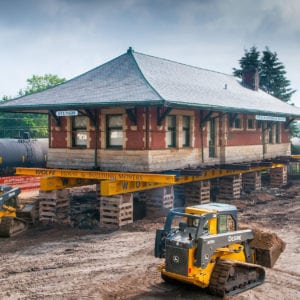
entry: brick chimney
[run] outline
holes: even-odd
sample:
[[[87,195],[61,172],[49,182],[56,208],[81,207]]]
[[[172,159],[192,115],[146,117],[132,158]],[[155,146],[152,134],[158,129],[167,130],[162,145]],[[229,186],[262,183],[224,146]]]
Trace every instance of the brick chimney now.
[[[242,81],[243,85],[253,90],[258,91],[259,85],[259,74],[257,69],[252,69],[254,70],[245,70],[243,73],[242,77]]]

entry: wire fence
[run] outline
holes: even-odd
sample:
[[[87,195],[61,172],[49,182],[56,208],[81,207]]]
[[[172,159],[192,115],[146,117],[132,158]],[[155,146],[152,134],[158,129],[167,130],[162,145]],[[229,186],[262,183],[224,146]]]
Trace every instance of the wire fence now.
[[[43,126],[36,128],[20,128],[22,129],[14,128],[1,128],[0,131],[0,138],[24,138],[24,136],[28,136],[31,138],[43,138],[48,137],[48,127],[41,127]]]

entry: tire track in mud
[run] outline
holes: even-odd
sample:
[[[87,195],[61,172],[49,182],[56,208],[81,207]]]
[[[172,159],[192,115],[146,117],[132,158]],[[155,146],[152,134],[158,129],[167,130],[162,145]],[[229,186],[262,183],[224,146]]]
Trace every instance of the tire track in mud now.
[[[0,299],[10,300],[21,299],[58,299],[92,299],[103,300],[122,299],[134,300],[199,299],[206,300],[219,298],[209,295],[203,290],[189,286],[168,284],[163,282],[156,267],[163,261],[153,256],[155,229],[162,227],[163,220],[142,220],[124,227],[122,231],[105,234],[93,232],[89,234],[70,229],[63,228],[46,230],[34,229],[23,235],[10,239],[0,241],[0,261],[1,265],[0,280]],[[225,299],[244,300],[261,300],[278,299],[291,300],[300,299],[299,272],[299,255],[300,251],[299,224],[300,197],[279,199],[275,196],[263,194],[259,199],[261,203],[255,205],[256,199],[231,201],[231,204],[235,204],[240,207],[239,214],[241,220],[250,222],[248,218],[259,224],[276,232],[287,244],[286,249],[276,263],[275,269],[267,269],[266,282],[262,285],[238,295]],[[300,185],[294,185],[292,195],[300,195]],[[285,197],[290,192],[284,191],[279,197]]]
[[[9,287],[9,290],[13,290],[17,293],[22,291],[23,297],[33,295],[50,296],[68,294],[80,293],[87,288],[82,286],[88,283],[96,280],[99,282],[109,282],[112,277],[115,279],[121,277],[137,264],[137,258],[142,256],[134,255],[139,251],[144,254],[147,241],[138,241],[145,237],[145,233],[137,233],[119,232],[111,234],[104,239],[102,237],[92,236],[62,242],[52,243],[47,243],[35,248],[31,247],[15,253],[8,259],[2,263],[4,270],[1,277]],[[152,241],[154,237],[153,233],[148,233],[149,237],[148,241],[150,250],[153,246]],[[21,262],[16,265],[10,262],[15,259]],[[6,289],[2,288],[0,294],[5,295]],[[153,251],[148,257],[153,260]],[[139,265],[143,265],[141,261]]]
[[[275,285],[281,285],[285,287],[285,288],[292,289],[298,292],[300,297],[300,274],[296,274],[295,272],[290,272],[284,271],[280,269],[271,269],[267,274],[268,276],[266,282]],[[278,274],[278,273],[279,271],[280,275],[285,274],[287,274],[283,277],[280,276],[280,280]]]

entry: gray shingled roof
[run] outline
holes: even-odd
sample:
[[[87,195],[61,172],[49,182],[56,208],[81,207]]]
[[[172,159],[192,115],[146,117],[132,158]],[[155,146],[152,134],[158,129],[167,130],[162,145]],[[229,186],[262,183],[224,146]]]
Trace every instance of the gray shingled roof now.
[[[204,108],[212,110],[256,113],[300,117],[300,108],[287,104],[260,90],[254,91],[243,86],[236,77],[175,62],[131,51],[126,53],[98,67],[48,90],[19,98],[0,104],[0,110],[21,111],[36,111],[40,110],[70,108],[74,109],[100,106],[133,105],[157,105],[162,104],[182,107],[186,106]]]

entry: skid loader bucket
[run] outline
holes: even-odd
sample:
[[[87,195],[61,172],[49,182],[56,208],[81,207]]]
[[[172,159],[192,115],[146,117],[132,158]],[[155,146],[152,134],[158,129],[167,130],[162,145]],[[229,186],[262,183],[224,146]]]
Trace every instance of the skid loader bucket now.
[[[274,246],[269,249],[255,248],[255,263],[269,268],[272,268],[280,255],[283,252],[280,247],[276,246]]]
[[[284,241],[277,236],[277,234],[267,231],[263,230],[259,228],[250,226],[254,234],[254,238],[250,243],[250,248],[254,249],[255,259],[255,263],[261,265],[265,267],[272,268],[276,262],[280,255],[284,250],[286,245]]]

